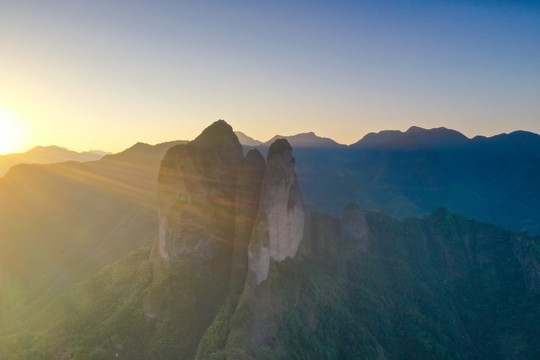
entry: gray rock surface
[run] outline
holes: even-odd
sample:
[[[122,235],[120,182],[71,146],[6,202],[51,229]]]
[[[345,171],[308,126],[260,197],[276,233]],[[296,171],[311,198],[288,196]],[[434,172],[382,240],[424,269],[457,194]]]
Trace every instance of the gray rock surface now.
[[[292,148],[286,139],[278,139],[269,147],[267,164],[262,186],[261,203],[249,249],[249,257],[248,266],[255,276],[255,281],[258,285],[268,277],[270,259],[281,261],[288,257],[294,257],[303,238],[306,212],[301,192],[295,172],[295,161],[292,155]]]
[[[157,245],[157,254],[166,262],[174,261],[182,257],[204,262],[211,261],[216,256],[230,250],[233,241],[236,210],[236,194],[235,189],[237,167],[243,158],[241,146],[231,128],[226,122],[219,120],[204,130],[202,134],[188,144],[175,146],[168,151],[162,162],[158,180],[159,218],[159,237]]]
[[[242,292],[245,281],[247,271],[248,253],[248,245],[252,235],[253,229],[260,204],[262,182],[266,164],[265,160],[258,150],[250,150],[240,165],[238,170],[236,188],[236,214],[231,277],[231,293],[238,294]]]

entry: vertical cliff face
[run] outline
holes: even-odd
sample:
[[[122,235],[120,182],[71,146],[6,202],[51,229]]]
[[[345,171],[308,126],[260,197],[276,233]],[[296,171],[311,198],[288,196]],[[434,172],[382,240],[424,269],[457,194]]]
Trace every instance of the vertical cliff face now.
[[[278,139],[269,148],[266,168],[262,185],[260,209],[258,214],[249,248],[249,268],[253,275],[257,285],[268,277],[270,259],[281,261],[288,257],[294,257],[303,238],[304,232],[305,212],[303,200],[294,169],[295,161],[292,155],[292,148],[286,139]]]
[[[243,290],[247,271],[248,253],[248,245],[252,234],[253,228],[260,204],[261,189],[265,168],[265,160],[258,150],[250,150],[240,165],[238,169],[236,188],[236,214],[234,244],[232,263],[231,280],[231,293],[238,294]]]
[[[197,261],[210,262],[215,256],[222,255],[230,251],[234,236],[234,229],[236,210],[236,170],[243,157],[242,148],[231,127],[221,119],[205,129],[201,135],[188,144],[175,146],[169,150],[162,161],[158,182],[159,214],[159,237],[156,252],[163,261],[170,262],[184,257]]]
[[[220,321],[207,330],[208,336],[201,333],[215,316],[227,316],[217,311],[224,304],[223,309],[246,308],[251,301],[256,301],[254,318],[244,326],[230,330],[230,339],[224,335],[223,339],[242,348],[258,348],[270,340],[269,326],[271,319],[266,316],[268,304],[262,303],[255,293],[256,287],[267,279],[272,261],[280,262],[289,257],[295,257],[303,239],[306,213],[295,171],[295,163],[289,143],[283,139],[275,141],[269,149],[266,163],[258,150],[251,150],[244,159],[241,147],[230,126],[221,120],[210,126],[193,142],[171,148],[163,159],[158,181],[159,213],[159,237],[153,251],[152,262],[158,275],[154,277],[156,286],[145,301],[145,312],[158,317],[165,305],[171,308],[170,313],[187,315],[192,312],[204,314],[198,333],[190,336],[197,342],[202,339],[197,351],[202,358],[214,348],[213,334],[220,329]],[[192,275],[206,279],[196,287],[191,298],[185,294],[174,299],[173,306],[159,302],[167,284],[188,280]],[[244,335],[245,328],[255,329],[251,334]],[[174,270],[179,268],[179,264],[189,275]],[[187,300],[196,298],[201,301],[191,303]],[[173,271],[167,273],[168,264]]]
[[[231,326],[226,342],[224,346],[230,354],[238,354],[242,359],[245,354],[268,345],[271,339],[271,325],[284,314],[283,304],[278,298],[278,304],[273,303],[274,297],[268,283],[260,284],[268,279],[270,267],[290,257],[295,257],[304,238],[304,229],[306,221],[306,213],[301,193],[295,172],[295,162],[290,144],[284,139],[278,139],[269,148],[266,165],[260,191],[260,201],[248,247],[248,266],[242,294],[231,320]],[[244,318],[249,313],[249,319]]]
[[[219,262],[232,264],[231,285],[240,293],[248,268],[257,285],[267,278],[271,259],[281,261],[288,257],[294,257],[303,238],[306,212],[295,172],[295,162],[290,144],[284,139],[278,139],[270,146],[266,164],[261,154],[256,150],[250,151],[244,160],[241,145],[229,125],[220,120],[210,126],[192,142],[171,148],[163,159],[158,181],[159,213],[159,237],[153,256],[166,264],[184,258],[193,261],[211,263]]]

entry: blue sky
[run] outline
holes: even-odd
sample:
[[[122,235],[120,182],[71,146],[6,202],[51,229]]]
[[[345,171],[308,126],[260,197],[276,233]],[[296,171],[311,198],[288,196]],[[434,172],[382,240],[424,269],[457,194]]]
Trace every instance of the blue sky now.
[[[211,122],[222,117],[236,129],[264,141],[276,134],[288,135],[311,130],[346,144],[355,142],[368,132],[389,129],[405,130],[413,125],[429,128],[443,126],[461,131],[468,136],[496,134],[521,129],[540,133],[540,4],[536,2],[454,1],[176,1],[53,0],[46,1],[4,0],[0,5],[0,80],[0,106],[8,110],[26,129],[26,141],[19,146],[57,144],[79,150],[94,148],[118,151],[138,141],[153,143],[176,139],[192,139]]]

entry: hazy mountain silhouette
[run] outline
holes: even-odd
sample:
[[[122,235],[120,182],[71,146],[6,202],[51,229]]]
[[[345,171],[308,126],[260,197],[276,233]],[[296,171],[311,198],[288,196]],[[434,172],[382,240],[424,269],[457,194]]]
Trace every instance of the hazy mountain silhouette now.
[[[276,135],[266,142],[262,142],[254,139],[239,131],[235,131],[236,134],[241,144],[248,147],[255,147],[260,149],[265,152],[276,139],[286,139],[292,146],[297,147],[322,148],[343,148],[347,145],[340,144],[329,138],[317,136],[314,132],[310,132],[287,136],[280,135]]]
[[[351,145],[352,148],[362,148],[366,149],[371,148],[403,148],[401,149],[444,147],[449,147],[462,145],[466,143],[469,139],[457,131],[449,129],[443,127],[431,129],[425,129],[415,126],[411,126],[405,133],[397,130],[392,130],[382,131],[378,133],[370,133],[366,135],[359,141]]]
[[[260,141],[248,136],[242,132],[240,131],[234,131],[235,135],[237,136],[239,141],[242,145],[253,146],[258,146],[263,144],[264,143]]]
[[[301,133],[296,135],[286,136],[276,135],[271,139],[264,143],[264,146],[270,146],[275,140],[280,139],[286,139],[293,147],[298,148],[302,147],[321,148],[343,148],[347,145],[340,144],[329,138],[317,136],[314,132],[309,132],[307,133]]]
[[[16,153],[4,155],[0,155],[0,176],[3,176],[9,169],[11,167],[18,164],[33,164],[31,163],[43,164],[70,161],[82,161],[80,162],[98,160],[109,153],[99,150],[94,150],[82,152],[76,152],[62,147],[54,146],[37,146],[24,153]]]
[[[54,294],[65,289],[138,247],[150,244],[157,232],[156,201],[156,181],[161,159],[170,147],[181,142],[177,141],[154,145],[139,143],[120,153],[106,156],[98,161],[82,162],[65,162],[45,165],[23,164],[12,167],[0,182],[0,266],[5,288],[18,289],[20,295],[17,299],[18,306],[22,306],[37,294],[46,299],[46,294]]]

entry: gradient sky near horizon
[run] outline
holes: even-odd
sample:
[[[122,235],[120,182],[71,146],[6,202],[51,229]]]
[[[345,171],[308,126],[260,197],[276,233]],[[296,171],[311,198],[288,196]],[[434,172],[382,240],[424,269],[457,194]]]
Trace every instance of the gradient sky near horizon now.
[[[354,143],[369,132],[390,129],[405,130],[413,125],[429,128],[443,126],[458,130],[470,137],[480,134],[489,136],[520,129],[540,133],[540,1],[237,1],[1,0],[0,5],[0,115],[21,127],[21,139],[9,152],[22,151],[36,145],[60,145],[76,150],[100,149],[119,152],[140,140],[151,144],[178,139],[192,139],[214,120],[224,119],[236,129],[263,141],[276,134],[287,135],[310,131],[346,144]]]

